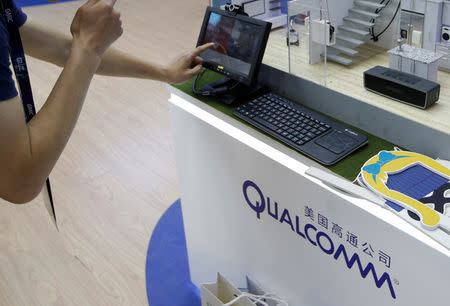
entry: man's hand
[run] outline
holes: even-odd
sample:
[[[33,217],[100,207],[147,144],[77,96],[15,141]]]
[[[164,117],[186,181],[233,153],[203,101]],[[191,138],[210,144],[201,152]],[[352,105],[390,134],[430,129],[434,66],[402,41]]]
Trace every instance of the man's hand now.
[[[188,80],[194,76],[200,73],[202,69],[202,64],[203,60],[199,56],[202,52],[214,46],[214,43],[209,43],[198,47],[192,51],[179,56],[167,65],[166,70],[166,74],[167,78],[166,82],[171,83],[182,83]]]
[[[77,11],[70,28],[73,38],[72,48],[77,47],[87,51],[93,51],[95,55],[101,57],[106,50],[123,32],[122,25],[120,18],[120,13],[113,8],[116,0],[89,0],[81,7]]]

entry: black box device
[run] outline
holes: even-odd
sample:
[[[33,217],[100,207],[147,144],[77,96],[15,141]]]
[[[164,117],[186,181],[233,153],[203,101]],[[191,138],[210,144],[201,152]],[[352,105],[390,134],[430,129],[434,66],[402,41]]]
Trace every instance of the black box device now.
[[[364,87],[369,90],[387,97],[419,108],[426,109],[439,99],[440,88],[439,84],[423,78],[396,70],[380,66],[376,66],[364,72]]]

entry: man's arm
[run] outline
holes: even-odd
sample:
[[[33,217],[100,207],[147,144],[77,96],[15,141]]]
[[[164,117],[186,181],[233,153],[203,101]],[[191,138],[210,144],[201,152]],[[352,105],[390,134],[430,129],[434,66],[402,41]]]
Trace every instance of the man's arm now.
[[[26,23],[19,29],[24,49],[26,54],[44,61],[52,63],[60,67],[63,67],[69,56],[72,42],[72,39],[52,29],[47,29],[32,20],[29,16]]]
[[[105,50],[122,34],[121,22],[118,12],[112,9],[116,0],[90,0],[78,10],[71,27],[73,41],[66,64],[51,93],[43,107],[29,123],[25,124],[22,106],[18,97],[0,103],[0,173],[0,197],[15,203],[25,203],[34,198],[40,191],[45,181],[60,155],[68,140],[80,113],[91,80],[100,63]]]
[[[171,83],[181,83],[191,78],[200,72],[202,60],[197,56],[204,50],[213,46],[212,43],[194,49],[193,51],[182,54],[165,66],[163,66],[140,60],[125,53],[111,48],[106,51],[102,59],[102,61],[96,73],[102,75],[124,77],[129,77],[151,79]],[[54,64],[63,67],[68,57],[71,46],[71,40],[67,37],[60,33],[55,31],[48,31],[40,26],[31,19],[20,29],[25,51],[28,55]]]

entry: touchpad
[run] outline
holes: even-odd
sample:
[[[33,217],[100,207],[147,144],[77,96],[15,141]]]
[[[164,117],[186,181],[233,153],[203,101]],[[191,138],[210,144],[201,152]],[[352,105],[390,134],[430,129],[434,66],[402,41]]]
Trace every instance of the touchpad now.
[[[350,148],[354,147],[357,142],[355,139],[347,135],[340,131],[334,131],[316,140],[315,143],[327,149],[336,154],[340,154]]]

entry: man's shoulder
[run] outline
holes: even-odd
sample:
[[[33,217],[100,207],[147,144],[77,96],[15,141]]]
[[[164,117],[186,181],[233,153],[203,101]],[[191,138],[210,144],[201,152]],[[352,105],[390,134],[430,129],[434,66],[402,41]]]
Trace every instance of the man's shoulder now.
[[[10,55],[9,36],[5,26],[2,21],[0,23],[0,102],[14,97],[18,95],[15,85],[10,67]]]
[[[12,1],[13,5],[13,8],[14,12],[13,12],[16,24],[20,27],[25,23],[27,19],[27,15],[22,11],[21,7],[17,6],[14,1]]]
[[[12,98],[18,95],[15,85],[10,67],[10,53],[9,36],[7,28],[5,21],[3,17],[3,12],[1,12],[2,18],[0,18],[0,101],[4,101]],[[21,8],[20,8],[13,2],[13,14],[15,22],[18,26],[22,26],[25,22],[27,18],[26,14],[22,12]]]
[[[15,23],[20,27],[25,23],[27,19],[27,15],[22,11],[21,7],[17,6],[15,2],[13,0],[12,2],[12,13]],[[0,22],[3,27],[7,26],[5,25],[4,12],[2,11],[1,13]],[[1,5],[0,7],[1,9]]]

